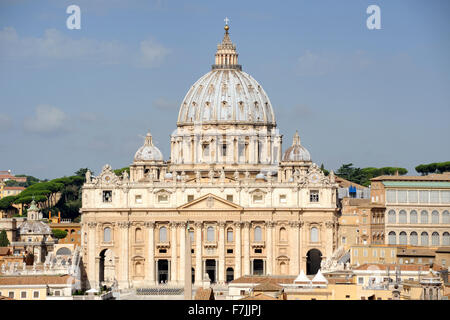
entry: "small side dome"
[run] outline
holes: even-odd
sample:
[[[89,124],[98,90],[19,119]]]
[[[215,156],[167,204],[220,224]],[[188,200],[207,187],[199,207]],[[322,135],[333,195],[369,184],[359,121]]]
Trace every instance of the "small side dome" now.
[[[256,179],[265,179],[265,175],[263,173],[259,173],[256,175]]]
[[[139,148],[134,157],[134,161],[163,161],[163,156],[161,152],[157,147],[153,145],[152,140],[152,136],[149,131],[146,136],[144,145],[143,146]]]
[[[300,140],[300,138],[298,133],[297,130],[294,136],[292,146],[288,148],[285,152],[283,156],[283,161],[289,162],[298,161],[311,161],[311,157],[309,151],[301,145]]]

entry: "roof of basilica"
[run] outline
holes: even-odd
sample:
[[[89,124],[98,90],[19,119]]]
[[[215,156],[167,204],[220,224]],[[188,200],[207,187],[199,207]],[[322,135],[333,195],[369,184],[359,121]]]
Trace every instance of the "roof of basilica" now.
[[[178,119],[178,125],[201,123],[239,123],[268,125],[267,124],[275,125],[275,118],[271,103],[268,96],[261,86],[255,79],[245,72],[241,71],[241,66],[237,64],[237,54],[235,49],[235,45],[231,43],[228,32],[228,26],[225,27],[226,32],[222,43],[218,45],[218,49],[216,55],[216,63],[213,67],[213,70],[204,75],[190,88],[181,104]]]

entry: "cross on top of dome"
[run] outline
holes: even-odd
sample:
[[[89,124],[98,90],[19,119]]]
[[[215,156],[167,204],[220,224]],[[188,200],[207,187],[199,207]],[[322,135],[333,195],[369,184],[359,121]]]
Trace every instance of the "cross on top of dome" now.
[[[236,47],[231,41],[229,34],[229,27],[228,22],[231,21],[227,18],[224,19],[225,23],[225,32],[224,37],[221,44],[218,44],[217,49],[215,56],[215,63],[212,67],[212,69],[235,69],[242,70],[242,66],[238,64],[238,55],[236,51]]]

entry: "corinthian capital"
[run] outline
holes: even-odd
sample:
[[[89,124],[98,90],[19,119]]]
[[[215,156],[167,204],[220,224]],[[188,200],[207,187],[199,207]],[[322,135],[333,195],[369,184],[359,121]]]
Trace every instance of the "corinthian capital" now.
[[[225,221],[219,221],[218,224],[219,228],[224,228],[226,225]]]
[[[97,226],[97,222],[88,222],[87,224],[89,228],[95,228]]]
[[[326,221],[325,225],[326,225],[327,228],[333,228],[334,226],[334,222],[332,221]]]
[[[144,226],[148,228],[154,229],[155,227],[155,223],[153,222],[144,222]]]
[[[289,221],[289,226],[292,228],[299,228],[300,226],[300,222],[298,221],[291,221],[290,223]]]
[[[127,221],[120,221],[122,222],[118,222],[118,226],[123,229],[129,228],[131,226],[131,222]]]
[[[203,223],[201,222],[195,222],[194,224],[196,228],[200,228],[199,229],[203,227]]]
[[[265,224],[267,228],[272,228],[277,224],[273,221],[267,221]]]
[[[239,221],[235,222],[232,224],[236,227],[234,228],[240,229],[242,227],[242,223]]]

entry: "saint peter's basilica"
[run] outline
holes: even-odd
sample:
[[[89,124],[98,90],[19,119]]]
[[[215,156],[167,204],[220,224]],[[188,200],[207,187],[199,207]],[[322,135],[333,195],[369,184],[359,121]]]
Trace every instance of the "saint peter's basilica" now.
[[[175,130],[170,138],[171,152],[168,161],[153,143],[151,133],[147,134],[144,144],[136,153],[129,172],[117,177],[109,165],[105,165],[101,173],[93,178],[88,171],[82,193],[82,237],[83,259],[88,288],[117,283],[120,288],[151,286],[161,283],[181,285],[190,274],[194,285],[202,285],[206,282],[223,284],[244,275],[298,275],[302,269],[309,274],[317,273],[321,259],[330,257],[336,248],[337,238],[337,185],[332,171],[327,177],[312,160],[309,151],[302,145],[297,132],[282,153],[282,137],[277,128],[274,110],[268,96],[260,84],[239,66],[236,46],[230,41],[229,28],[226,24],[223,41],[218,45],[212,69],[191,86],[180,106]]]

